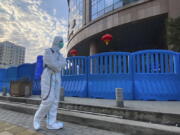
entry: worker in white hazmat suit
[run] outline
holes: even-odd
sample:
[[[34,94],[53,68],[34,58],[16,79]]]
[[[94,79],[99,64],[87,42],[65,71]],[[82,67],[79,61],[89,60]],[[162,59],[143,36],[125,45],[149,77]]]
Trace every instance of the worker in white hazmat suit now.
[[[45,50],[45,53],[43,59],[44,65],[44,69],[43,73],[41,77],[41,96],[42,100],[39,108],[35,114],[34,119],[33,125],[36,130],[40,129],[40,123],[42,119],[46,116],[47,116],[47,128],[50,129],[58,129],[63,128],[63,124],[62,122],[58,122],[56,121],[57,113],[59,98],[61,82],[61,77],[60,72],[62,68],[66,65],[66,61],[65,59],[59,51],[63,46],[64,45],[62,37],[56,36],[54,39],[52,47]]]

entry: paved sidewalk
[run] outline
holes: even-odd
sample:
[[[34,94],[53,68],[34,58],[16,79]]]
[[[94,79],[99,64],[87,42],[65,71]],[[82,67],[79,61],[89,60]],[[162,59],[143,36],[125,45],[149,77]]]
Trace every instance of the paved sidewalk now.
[[[41,133],[39,133],[29,129],[21,127],[22,126],[16,126],[16,125],[1,121],[0,122],[0,135],[44,135]]]
[[[123,135],[123,134],[112,132],[107,131],[89,127],[79,125],[70,123],[64,122],[65,127],[63,129],[59,130],[47,130],[45,127],[44,121],[42,130],[38,131],[39,134],[36,134],[36,133],[32,131],[33,129],[32,125],[33,117],[32,115],[22,114],[24,113],[19,113],[7,110],[1,109],[0,107],[0,135],[43,135],[41,134],[48,135]],[[24,130],[24,128],[25,128],[29,129],[25,131],[28,133],[20,134],[9,134],[12,132],[7,132],[11,130],[8,130],[6,131],[7,128],[9,129],[9,128],[16,132],[16,128],[19,131]],[[4,123],[3,125],[3,122],[9,122],[7,123]],[[31,130],[32,132],[35,134],[31,134]],[[2,130],[3,134],[1,134],[1,132]],[[1,125],[2,122],[2,127]],[[10,124],[9,124],[8,123],[12,123]],[[8,127],[6,128],[4,127]]]

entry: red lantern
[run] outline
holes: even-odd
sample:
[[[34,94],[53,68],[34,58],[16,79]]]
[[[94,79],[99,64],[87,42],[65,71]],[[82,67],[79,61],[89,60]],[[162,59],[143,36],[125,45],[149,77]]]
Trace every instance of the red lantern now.
[[[102,36],[101,40],[107,45],[109,44],[112,39],[112,35],[110,34],[106,34]]]
[[[76,49],[72,49],[70,52],[70,55],[73,56],[77,56],[78,53]]]

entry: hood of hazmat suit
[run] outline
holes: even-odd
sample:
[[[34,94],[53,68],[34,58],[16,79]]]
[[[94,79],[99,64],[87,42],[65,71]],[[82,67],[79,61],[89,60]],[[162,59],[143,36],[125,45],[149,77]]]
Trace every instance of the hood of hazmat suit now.
[[[54,39],[52,46],[52,48],[54,51],[58,51],[64,47],[64,45],[63,38],[59,36],[56,36]]]

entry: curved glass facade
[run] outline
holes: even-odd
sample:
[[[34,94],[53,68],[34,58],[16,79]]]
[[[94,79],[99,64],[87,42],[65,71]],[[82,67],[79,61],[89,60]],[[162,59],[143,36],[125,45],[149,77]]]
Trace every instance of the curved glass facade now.
[[[139,0],[91,0],[91,20],[93,20],[111,11],[124,6],[128,4]]]
[[[69,29],[69,35],[73,34],[74,33],[82,27],[83,21],[83,0],[69,0],[69,27],[68,25]]]

